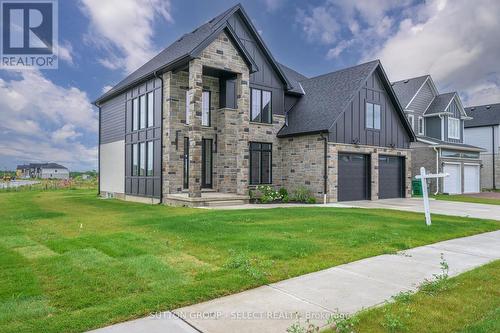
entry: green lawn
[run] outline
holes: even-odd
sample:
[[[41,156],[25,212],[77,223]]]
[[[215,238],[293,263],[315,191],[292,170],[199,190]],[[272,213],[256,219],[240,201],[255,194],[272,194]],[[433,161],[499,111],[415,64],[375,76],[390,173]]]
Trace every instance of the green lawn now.
[[[452,201],[465,202],[474,203],[487,204],[500,205],[500,199],[487,198],[483,198],[473,197],[465,195],[446,195],[440,194],[442,195],[437,195],[433,196],[435,199],[440,200]]]
[[[100,200],[95,197],[95,191],[81,190],[42,191],[0,193],[0,332],[77,332],[146,315],[151,312],[171,309],[359,259],[452,238],[500,229],[499,222],[434,215],[432,227],[425,227],[422,214],[383,210],[319,208],[298,208],[234,211],[215,211],[142,205],[114,200]]]
[[[355,332],[403,332],[407,333],[434,332],[445,333],[449,332],[478,333],[500,332],[500,260],[475,269],[443,282],[426,286],[417,293],[410,296],[398,297],[395,302],[360,313],[355,319],[360,320],[355,326]]]

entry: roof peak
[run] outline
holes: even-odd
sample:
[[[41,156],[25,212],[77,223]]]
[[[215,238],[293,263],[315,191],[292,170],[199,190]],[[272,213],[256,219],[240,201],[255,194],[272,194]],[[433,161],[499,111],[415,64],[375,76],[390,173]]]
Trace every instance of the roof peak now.
[[[380,60],[376,59],[377,60],[374,60],[366,62],[359,64],[353,66],[347,67],[330,72],[311,77],[306,80],[312,80],[317,79],[322,77],[327,76],[344,71],[350,70],[357,67],[364,66],[369,64],[374,63],[380,64]]]
[[[420,79],[426,77],[430,77],[430,74],[424,74],[426,75],[422,75],[410,78],[400,80],[391,82],[392,85],[399,83],[406,83],[412,80]]]

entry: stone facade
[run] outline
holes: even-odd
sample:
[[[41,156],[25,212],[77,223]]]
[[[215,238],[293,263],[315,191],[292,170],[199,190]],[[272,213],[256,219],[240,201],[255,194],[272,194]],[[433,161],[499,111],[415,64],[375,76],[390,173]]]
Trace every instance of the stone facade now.
[[[324,140],[320,135],[310,135],[291,138],[286,138],[282,139],[281,147],[283,162],[283,186],[292,191],[300,187],[308,188],[315,196],[319,201],[338,202],[338,153],[353,153],[366,154],[370,155],[371,175],[371,200],[378,200],[379,183],[378,162],[379,155],[391,155],[405,157],[405,191],[406,197],[411,197],[411,151],[408,149],[395,149],[379,147],[355,145],[343,144],[328,142],[327,147],[327,173],[326,198],[324,196],[325,192],[324,175],[325,171]]]

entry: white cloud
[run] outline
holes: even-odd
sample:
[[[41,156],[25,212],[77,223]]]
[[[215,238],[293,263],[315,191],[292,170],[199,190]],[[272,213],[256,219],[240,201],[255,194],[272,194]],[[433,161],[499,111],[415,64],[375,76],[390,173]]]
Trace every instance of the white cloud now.
[[[298,13],[297,22],[302,25],[302,29],[310,41],[318,41],[324,44],[331,44],[337,40],[337,36],[340,31],[340,26],[334,16],[329,12],[329,8],[319,6],[321,7],[315,7],[307,12],[299,9]]]
[[[107,55],[98,61],[103,65],[111,69],[121,68],[128,72],[133,71],[155,55],[157,51],[153,43],[153,27],[155,18],[160,17],[167,22],[173,22],[170,0],[80,0],[82,10],[90,20],[90,30],[86,38],[92,45],[105,51]]]
[[[271,12],[276,10],[282,6],[286,1],[287,0],[263,0],[266,6],[267,10]]]
[[[0,79],[0,144],[0,164],[8,162],[39,161],[46,161],[59,162],[76,169],[96,168],[96,149],[93,144],[85,143],[85,138],[89,143],[96,140],[88,139],[97,136],[97,114],[94,110],[85,92],[75,87],[62,87],[45,78],[40,71],[32,70],[8,73],[8,79]]]
[[[58,55],[61,60],[66,61],[69,65],[74,65],[73,58],[73,48],[70,42],[66,41],[64,41],[64,42],[58,45]]]
[[[464,0],[446,1],[429,1],[417,7],[411,16],[401,22],[397,31],[382,46],[379,52],[366,54],[365,59],[377,57],[381,59],[391,79],[395,80],[430,73],[442,90],[457,90],[465,100],[466,105],[500,102],[500,64],[498,60],[500,53],[500,44],[498,40],[498,33],[500,29],[500,2],[493,0],[470,1]]]

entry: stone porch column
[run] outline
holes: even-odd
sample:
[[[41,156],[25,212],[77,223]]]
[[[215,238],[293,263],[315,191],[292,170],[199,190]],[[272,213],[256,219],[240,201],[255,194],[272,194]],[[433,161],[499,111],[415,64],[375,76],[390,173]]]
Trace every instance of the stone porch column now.
[[[189,153],[189,197],[201,197],[202,155],[202,143],[201,120],[202,115],[201,106],[203,85],[202,82],[202,63],[200,59],[192,59],[189,64],[189,72],[190,118],[188,130],[189,144],[190,142]]]
[[[327,166],[328,176],[327,191],[328,189],[327,198],[328,202],[337,202],[338,200],[338,152],[337,148],[333,143],[328,143],[328,148],[327,155],[328,160]]]
[[[250,98],[249,77],[249,72],[248,71],[238,74],[236,82],[237,90],[237,98],[238,116],[239,122],[237,130],[237,153],[236,157],[237,163],[237,173],[236,178],[237,186],[236,193],[242,195],[248,195],[249,173],[249,127]]]

